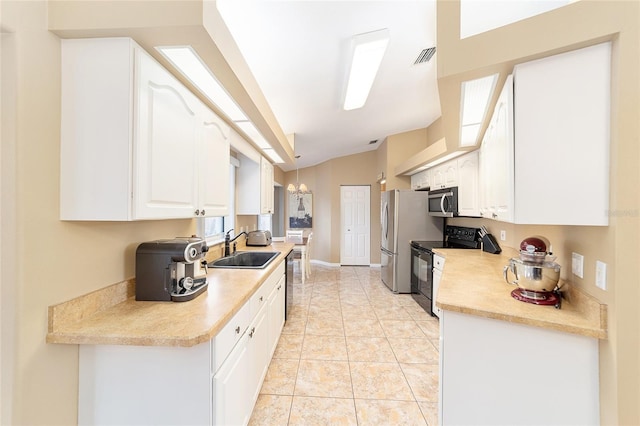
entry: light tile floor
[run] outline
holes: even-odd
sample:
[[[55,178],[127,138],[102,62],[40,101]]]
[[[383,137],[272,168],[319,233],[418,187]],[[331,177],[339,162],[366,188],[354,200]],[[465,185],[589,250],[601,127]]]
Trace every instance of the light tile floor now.
[[[311,278],[304,284],[299,283],[299,273],[295,273],[293,304],[251,418],[250,425],[436,425],[438,397],[438,347],[439,330],[438,321],[425,312],[408,294],[392,294],[381,281],[379,269],[364,267],[326,267],[313,264]]]

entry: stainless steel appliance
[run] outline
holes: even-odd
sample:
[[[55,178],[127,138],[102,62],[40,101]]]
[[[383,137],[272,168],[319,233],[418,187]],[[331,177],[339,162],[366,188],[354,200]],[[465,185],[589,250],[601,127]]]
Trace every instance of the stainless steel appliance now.
[[[434,268],[433,249],[440,248],[479,249],[481,245],[480,243],[479,228],[474,228],[451,226],[446,226],[444,235],[446,239],[437,241],[422,241],[412,240],[410,244],[411,256],[411,263],[410,267],[411,275],[411,291],[413,299],[427,312],[432,315],[435,315],[433,311],[433,300],[435,296],[434,292],[433,277]]]
[[[272,236],[270,231],[266,230],[258,230],[254,231],[250,231],[247,235],[246,244],[248,246],[269,246],[272,242]]]
[[[458,210],[458,186],[430,191],[428,193],[428,213],[430,216],[445,217],[455,217],[459,215]]]
[[[205,240],[197,237],[171,239],[151,241],[140,244],[136,251],[136,300],[143,301],[189,301],[205,291],[208,285],[206,275],[207,267],[204,258],[208,248]]]
[[[561,267],[555,262],[555,258],[551,252],[547,252],[547,243],[538,237],[528,237],[520,243],[520,258],[511,258],[508,265],[504,269],[504,277],[506,282],[519,287],[511,292],[512,297],[521,301],[541,305],[552,305],[559,309],[561,305],[562,296],[558,285]],[[508,275],[510,270],[516,279],[510,282]]]
[[[442,221],[428,216],[427,209],[428,193],[408,190],[392,190],[381,193],[381,277],[386,286],[395,293],[411,293],[410,268],[410,253],[409,242],[413,239],[442,239]]]

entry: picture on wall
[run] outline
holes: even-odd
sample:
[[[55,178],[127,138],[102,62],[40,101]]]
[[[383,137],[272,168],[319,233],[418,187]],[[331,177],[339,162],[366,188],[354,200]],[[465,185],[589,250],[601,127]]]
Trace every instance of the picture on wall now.
[[[312,193],[306,193],[304,194],[291,194],[289,204],[289,228],[312,228]]]

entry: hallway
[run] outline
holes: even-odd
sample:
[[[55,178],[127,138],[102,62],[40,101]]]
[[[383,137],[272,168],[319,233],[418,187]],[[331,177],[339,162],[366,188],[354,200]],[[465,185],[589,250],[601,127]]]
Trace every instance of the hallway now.
[[[330,267],[314,264],[310,280],[301,285],[299,272],[296,267],[293,306],[270,365],[250,422],[251,425],[387,425],[436,425],[438,406],[438,353],[439,323],[414,302],[409,294],[394,295],[380,282],[380,269],[365,267]]]

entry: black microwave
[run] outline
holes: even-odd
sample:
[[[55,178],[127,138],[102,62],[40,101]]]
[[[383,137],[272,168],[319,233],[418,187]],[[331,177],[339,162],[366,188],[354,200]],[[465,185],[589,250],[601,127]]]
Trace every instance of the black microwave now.
[[[430,191],[428,192],[428,214],[431,216],[446,217],[458,217],[458,187],[452,187]]]

